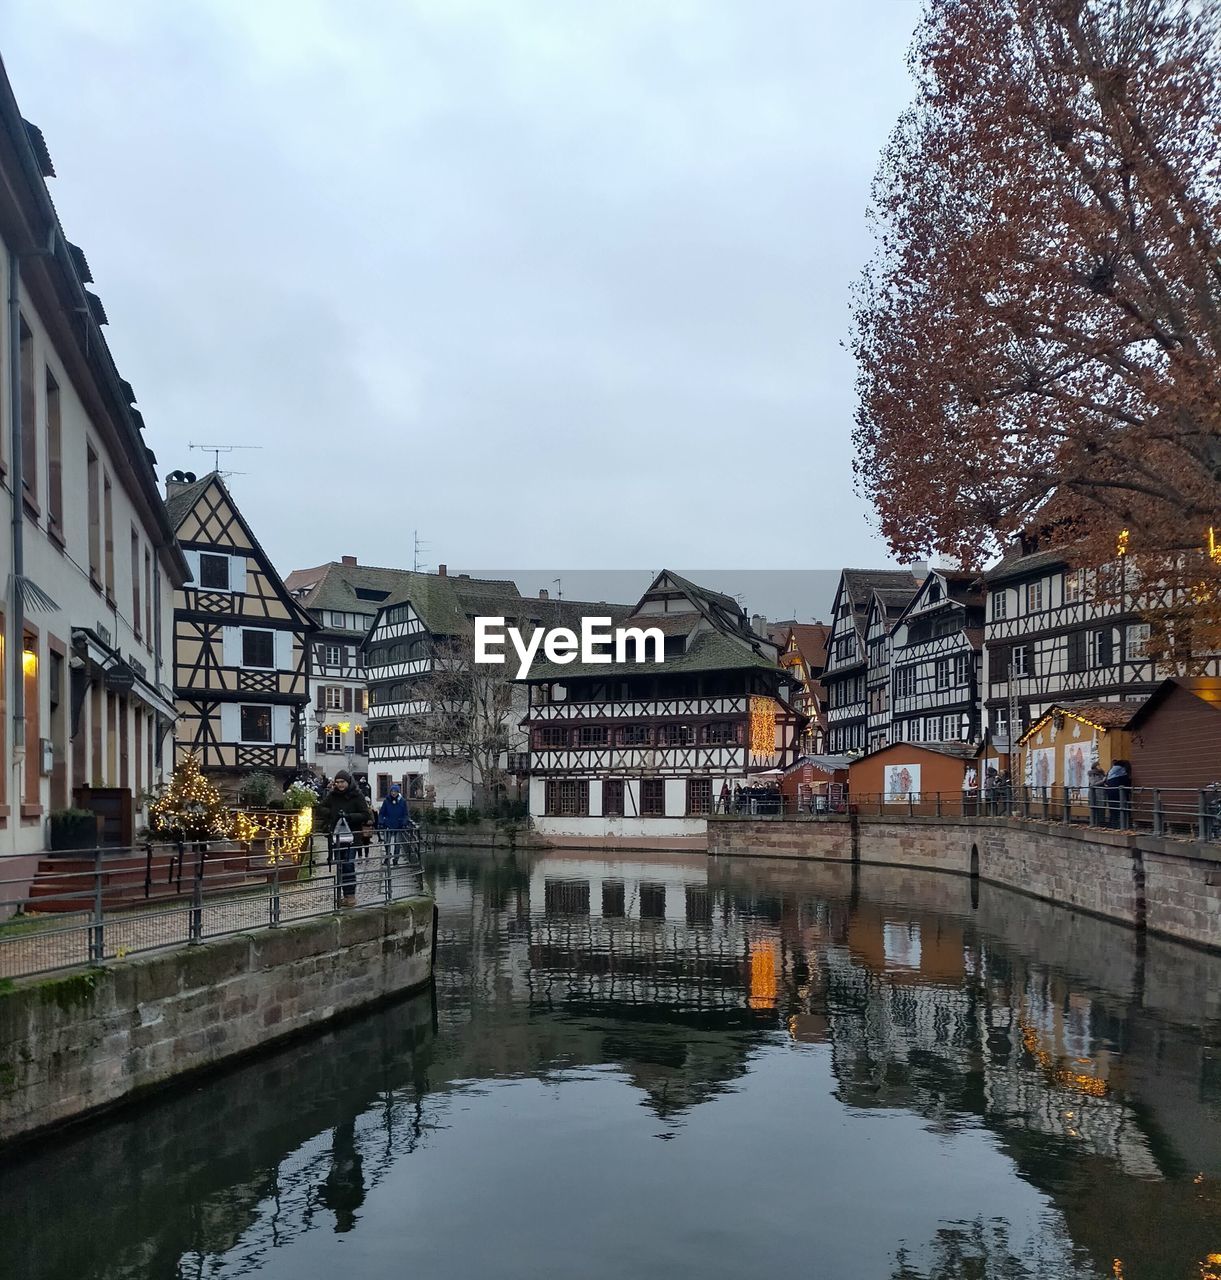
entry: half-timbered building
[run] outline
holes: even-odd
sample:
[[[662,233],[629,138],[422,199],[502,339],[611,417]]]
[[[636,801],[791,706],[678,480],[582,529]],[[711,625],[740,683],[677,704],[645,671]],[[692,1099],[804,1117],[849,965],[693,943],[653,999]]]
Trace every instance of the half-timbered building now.
[[[23,118],[0,65],[0,284],[9,303],[0,317],[0,400],[5,407],[0,435],[0,725],[0,853],[33,854],[47,847],[51,815],[70,808],[91,810],[98,818],[97,837],[114,844],[131,842],[143,793],[163,779],[163,754],[175,713],[168,669],[173,590],[187,574],[161,499],[155,465],[131,386],[120,377],[102,332],[107,320],[83,251],[66,240],[47,186],[55,170],[42,132]],[[10,880],[33,864],[11,863]],[[13,885],[4,897],[21,898],[21,888]]]
[[[736,600],[664,570],[619,625],[663,634],[663,660],[584,663],[536,663],[529,674],[530,706],[524,722],[531,736],[530,811],[534,826],[544,836],[563,842],[632,842],[657,847],[698,845],[706,839],[706,822],[724,786],[731,792],[793,761],[803,721],[792,700],[796,682],[780,664],[778,645],[754,631]]]
[[[875,738],[885,734],[889,719],[887,687],[889,628],[914,595],[919,583],[911,570],[874,570],[844,569],[840,577],[832,613],[831,631],[822,683],[826,693],[827,751],[834,755],[863,753],[868,747],[871,729]],[[875,695],[872,711],[869,695],[871,677]]]
[[[512,680],[512,666],[483,666],[474,663],[473,634],[476,617],[496,617],[527,634],[538,627],[578,627],[585,614],[619,619],[628,611],[626,606],[552,599],[546,591],[524,597],[513,580],[472,578],[469,574],[450,574],[443,564],[435,574],[407,573],[378,611],[364,646],[369,689],[368,744],[371,780],[378,794],[398,780],[408,794],[445,807],[487,804],[512,781],[514,787],[523,785],[531,763],[522,719],[527,709],[527,687]]]
[[[917,593],[892,628],[890,643],[890,742],[975,743],[982,737],[980,687],[985,600],[983,584],[978,574],[934,569],[928,574]]]
[[[174,688],[178,717],[175,740],[177,758],[196,752],[203,770],[222,791],[233,793],[243,777],[253,770],[267,770],[284,780],[301,765],[301,714],[309,700],[308,646],[317,626],[288,590],[240,512],[221,476],[216,471],[196,480],[189,473],[175,472],[168,478],[166,505],[190,570],[190,579],[176,594],[174,612]]]
[[[801,735],[800,752],[805,755],[820,755],[824,751],[827,733],[825,694],[820,678],[825,667],[830,627],[822,622],[802,623],[792,620],[768,624],[767,636],[779,646],[779,661],[794,680],[796,689],[794,700],[805,721]]]
[[[284,580],[289,591],[319,627],[311,640],[311,703],[306,712],[303,739],[304,762],[328,777],[342,767],[358,773],[368,773],[367,729],[368,695],[364,642],[381,607],[408,579],[410,571],[361,565],[354,556],[344,556],[338,561],[290,572]],[[383,777],[383,796],[390,783]]]
[[[1031,538],[984,575],[988,594],[985,630],[985,716],[996,749],[1007,752],[1012,718],[1017,716],[1018,737],[1051,706],[1058,703],[1137,700],[1148,697],[1171,672],[1148,657],[1149,624],[1141,619],[1137,602],[1110,588],[1096,592],[1098,573],[1123,574],[1122,563],[1098,571],[1074,567],[1064,549],[1041,549]]]

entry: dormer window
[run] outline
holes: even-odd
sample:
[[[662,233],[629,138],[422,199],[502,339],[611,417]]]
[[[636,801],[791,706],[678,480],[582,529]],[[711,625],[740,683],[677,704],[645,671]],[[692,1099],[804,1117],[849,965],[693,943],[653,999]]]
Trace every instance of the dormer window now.
[[[932,581],[929,586],[926,600],[930,603],[935,603],[939,601],[941,597],[941,593],[940,584],[936,581]]]
[[[664,654],[665,659],[681,657],[686,651],[686,635],[669,635],[665,637]]]

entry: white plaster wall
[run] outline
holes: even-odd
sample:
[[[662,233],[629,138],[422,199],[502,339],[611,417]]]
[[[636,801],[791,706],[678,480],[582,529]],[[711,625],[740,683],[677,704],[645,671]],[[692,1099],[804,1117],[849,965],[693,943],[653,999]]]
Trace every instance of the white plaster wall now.
[[[705,838],[707,833],[707,819],[700,817],[685,817],[647,818],[629,817],[619,818],[539,816],[532,810],[532,823],[538,832],[549,837],[566,836],[585,838],[618,838],[642,841],[659,839],[690,838],[695,841]]]
[[[666,779],[665,784],[665,811],[667,818],[677,818],[686,816],[686,779]]]

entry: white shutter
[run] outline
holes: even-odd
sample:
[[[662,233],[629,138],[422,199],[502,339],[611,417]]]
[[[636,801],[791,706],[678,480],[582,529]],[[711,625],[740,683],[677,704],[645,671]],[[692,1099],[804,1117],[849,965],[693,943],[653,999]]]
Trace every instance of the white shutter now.
[[[275,665],[278,670],[285,671],[290,671],[294,669],[293,652],[293,632],[285,630],[276,630],[274,634]]]
[[[184,550],[183,555],[189,567],[191,582],[198,585],[200,572],[199,558],[200,554],[198,550]]]
[[[221,742],[238,742],[240,737],[240,709],[237,703],[221,703],[220,709],[221,721]]]
[[[240,667],[242,663],[242,643],[241,628],[232,626],[224,626],[222,630],[222,665],[226,667]]]
[[[246,593],[246,556],[234,555],[229,557],[229,576],[230,590],[235,593]]]
[[[351,667],[355,666],[356,660],[356,649],[350,646],[345,648],[345,661],[347,666]]]
[[[294,707],[278,705],[272,708],[272,730],[273,742],[280,744],[286,744],[290,742],[292,737],[292,719],[294,712]]]

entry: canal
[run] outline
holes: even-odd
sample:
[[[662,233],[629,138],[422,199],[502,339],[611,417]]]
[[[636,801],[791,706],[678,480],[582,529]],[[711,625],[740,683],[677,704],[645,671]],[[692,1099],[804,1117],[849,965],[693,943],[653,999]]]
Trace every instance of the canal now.
[[[668,855],[509,854],[457,849],[439,852],[430,871],[442,913],[434,996],[415,997],[54,1139],[0,1165],[1,1274],[14,1280],[95,1277],[471,1278],[824,1277],[828,1280],[1106,1278],[1196,1280],[1221,1270],[1221,959],[962,878],[899,869]]]

